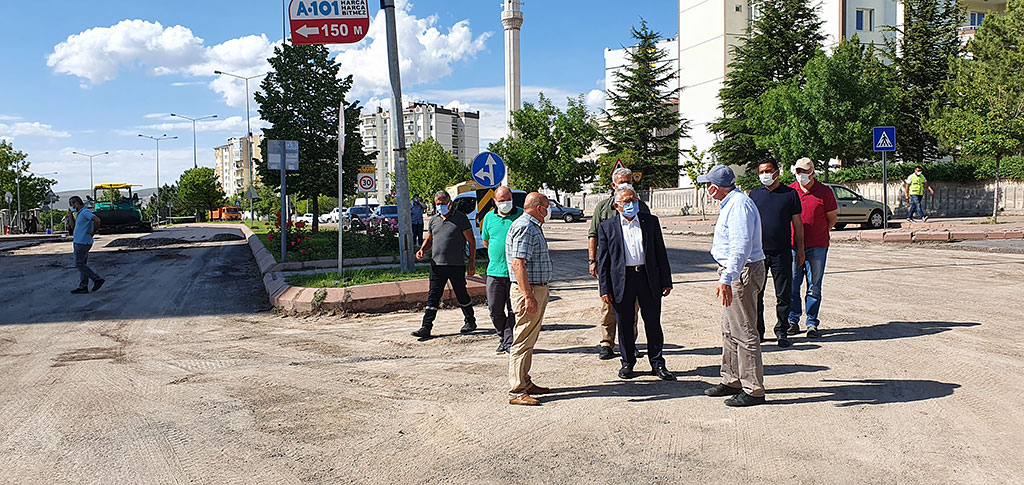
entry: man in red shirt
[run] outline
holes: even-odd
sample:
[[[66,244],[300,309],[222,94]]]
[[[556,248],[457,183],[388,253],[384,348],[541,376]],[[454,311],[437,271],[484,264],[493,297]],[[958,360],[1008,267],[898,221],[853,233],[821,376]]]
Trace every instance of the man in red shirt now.
[[[830,188],[815,180],[814,163],[808,158],[802,158],[794,165],[797,181],[790,186],[797,191],[801,201],[805,254],[805,261],[803,265],[794,265],[789,320],[790,326],[788,334],[795,334],[800,332],[799,321],[802,314],[806,314],[807,336],[813,338],[819,336],[818,327],[820,323],[818,317],[822,296],[822,283],[830,239],[830,232],[837,220],[838,207],[834,194]],[[807,283],[807,289],[804,308],[801,296],[801,287],[805,279]]]

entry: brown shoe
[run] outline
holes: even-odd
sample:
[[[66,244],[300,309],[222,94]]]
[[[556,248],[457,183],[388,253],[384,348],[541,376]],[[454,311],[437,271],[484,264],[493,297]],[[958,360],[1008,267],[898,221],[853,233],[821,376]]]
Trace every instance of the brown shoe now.
[[[530,396],[529,394],[524,393],[510,399],[509,403],[513,405],[537,406],[541,404],[538,400]]]
[[[552,389],[540,386],[531,383],[531,384],[526,390],[527,393],[536,395],[552,393]]]

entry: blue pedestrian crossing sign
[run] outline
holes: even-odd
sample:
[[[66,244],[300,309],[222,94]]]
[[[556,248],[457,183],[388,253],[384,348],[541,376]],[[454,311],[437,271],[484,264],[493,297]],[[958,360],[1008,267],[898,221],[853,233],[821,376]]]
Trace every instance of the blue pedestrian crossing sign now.
[[[873,150],[876,152],[888,152],[895,151],[896,137],[895,127],[891,126],[873,127]]]
[[[487,151],[479,153],[474,159],[471,168],[471,172],[475,182],[484,187],[489,188],[497,187],[504,180],[506,173],[506,167],[504,161],[496,154],[492,152]]]

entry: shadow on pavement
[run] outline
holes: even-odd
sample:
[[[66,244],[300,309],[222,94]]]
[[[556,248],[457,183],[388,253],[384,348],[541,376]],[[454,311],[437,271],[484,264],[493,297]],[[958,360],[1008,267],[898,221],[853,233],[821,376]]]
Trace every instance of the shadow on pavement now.
[[[703,391],[713,386],[702,381],[664,381],[651,376],[640,376],[628,381],[613,381],[595,385],[561,388],[552,388],[551,394],[536,397],[543,403],[572,399],[610,397],[628,397],[630,402],[647,402],[690,397],[695,396],[703,396]]]
[[[860,405],[870,405],[914,402],[950,396],[961,385],[930,380],[866,379],[864,380],[824,380],[820,382],[840,384],[817,387],[806,387],[775,389],[768,389],[769,397],[767,403],[776,405],[824,402],[831,402],[840,407]],[[816,396],[780,399],[772,399],[773,394],[817,394]]]
[[[796,364],[778,364],[774,365],[764,365],[764,376],[774,376],[801,373],[812,373],[830,370],[828,366]],[[719,378],[721,375],[720,370],[720,366],[716,365],[700,366],[693,370],[685,371],[681,370],[676,372],[678,376],[697,376],[711,378]]]
[[[950,322],[928,321],[917,322],[893,321],[883,324],[879,324],[863,327],[853,327],[841,329],[821,329],[819,340],[827,342],[846,342],[872,340],[884,340],[932,335],[960,328],[976,327],[982,324],[975,322]]]

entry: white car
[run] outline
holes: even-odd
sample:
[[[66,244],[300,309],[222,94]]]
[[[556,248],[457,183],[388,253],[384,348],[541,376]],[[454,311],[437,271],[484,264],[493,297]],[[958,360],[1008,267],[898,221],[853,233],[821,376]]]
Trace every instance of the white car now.
[[[313,222],[313,217],[314,217],[312,213],[307,213],[300,216],[293,218],[293,222],[297,223],[299,222],[303,222],[311,225]]]
[[[339,219],[340,215],[340,209],[336,206],[331,212],[323,214],[319,216],[319,221],[322,223],[337,223]]]

